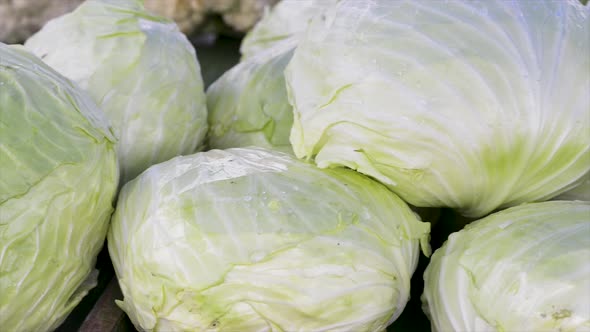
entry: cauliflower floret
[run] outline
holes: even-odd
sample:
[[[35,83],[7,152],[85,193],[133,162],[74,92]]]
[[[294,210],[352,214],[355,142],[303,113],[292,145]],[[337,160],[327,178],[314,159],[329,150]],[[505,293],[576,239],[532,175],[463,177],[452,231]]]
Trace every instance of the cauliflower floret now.
[[[224,22],[238,31],[247,31],[254,26],[254,25],[261,17],[264,12],[265,8],[270,7],[278,1],[272,0],[239,0],[234,2],[235,6],[228,10],[223,12],[222,15]]]
[[[205,17],[205,12],[199,0],[144,0],[145,8],[157,14],[174,20],[182,31],[186,33],[192,32],[197,25],[204,21]]]
[[[259,20],[266,9],[276,4],[279,0],[144,0],[145,7],[152,12],[174,20],[185,34],[189,34],[207,28],[205,23],[210,16],[219,15],[227,26],[237,32],[246,32]],[[0,1],[0,41],[7,43],[17,43],[22,42],[42,27],[48,20],[62,15],[71,11],[81,4],[83,0],[14,0],[10,1]],[[224,27],[213,27],[214,34]]]
[[[7,43],[18,43],[23,41],[43,26],[46,21],[71,11],[77,7],[83,0],[14,0],[9,2],[0,1],[0,41]]]
[[[225,23],[234,30],[241,32],[247,32],[261,17],[266,7],[270,7],[278,2],[278,0],[145,0],[145,4],[146,8],[158,14],[174,19],[180,27],[183,32],[190,33],[203,24],[208,16],[215,15],[220,15]]]

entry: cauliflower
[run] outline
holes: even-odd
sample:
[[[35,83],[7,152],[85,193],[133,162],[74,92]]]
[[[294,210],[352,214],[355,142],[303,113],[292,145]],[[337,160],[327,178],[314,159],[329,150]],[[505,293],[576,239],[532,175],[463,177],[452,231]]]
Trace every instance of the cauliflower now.
[[[208,16],[216,15],[220,15],[227,26],[239,32],[246,32],[260,19],[265,9],[275,4],[279,0],[145,0],[145,6],[150,10],[161,15],[174,19],[184,33],[189,33],[202,26]]]
[[[83,0],[62,0],[58,1],[52,0],[14,0],[9,2],[0,1],[0,41],[7,43],[18,43],[23,41],[42,27],[46,21],[71,11],[77,7]]]
[[[208,17],[219,15],[226,26],[213,26],[214,33],[226,28],[242,33],[248,31],[261,17],[266,9],[278,2],[280,0],[144,0],[145,7],[155,13],[173,19],[184,33],[189,34],[204,29],[212,29],[206,25]],[[76,8],[84,0],[14,0],[9,2],[0,1],[0,41],[7,43],[20,43],[36,32],[49,20],[69,12]]]

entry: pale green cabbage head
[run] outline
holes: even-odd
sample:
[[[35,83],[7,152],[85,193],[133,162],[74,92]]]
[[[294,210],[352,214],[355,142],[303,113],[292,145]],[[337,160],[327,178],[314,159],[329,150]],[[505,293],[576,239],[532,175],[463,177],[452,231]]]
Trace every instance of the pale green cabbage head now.
[[[102,114],[90,97],[69,81],[22,48],[13,47],[0,43],[0,331],[51,331],[57,327],[96,283],[95,259],[105,240],[118,180],[115,140]]]
[[[181,157],[153,166],[122,189],[108,237],[109,250],[125,299],[117,303],[129,316],[138,329],[160,331],[380,331],[398,317],[408,300],[411,276],[417,264],[420,243],[428,251],[429,224],[421,222],[402,200],[379,183],[350,170],[323,170],[283,153],[255,148],[208,151]]]
[[[265,13],[263,17],[243,39],[240,47],[240,51],[243,60],[272,48],[287,41],[295,42],[301,38],[307,28],[309,23],[314,16],[320,14],[324,9],[336,4],[339,0],[282,0]]]
[[[347,166],[378,179],[414,206],[452,206],[470,217],[482,216],[496,209],[526,202],[548,199],[575,186],[590,169],[590,49],[590,9],[574,1],[400,1],[367,1],[345,0],[313,19],[285,72],[289,96],[294,109],[294,121],[291,139],[294,152],[300,158],[313,159],[321,167]]]
[[[194,48],[173,22],[146,12],[140,0],[87,0],[73,12],[52,20],[24,44],[48,64],[87,90],[107,115],[119,140],[118,151],[121,171],[122,183],[133,178],[149,166],[180,154],[192,153],[201,144],[207,129],[205,97],[200,68]]]
[[[274,149],[292,153],[289,137],[293,121],[292,108],[288,101],[285,82],[283,72],[293,54],[294,47],[290,44],[276,45],[273,49],[259,53],[241,62],[228,71],[212,84],[207,91],[207,107],[209,111],[208,119],[210,130],[208,134],[208,147],[222,149],[236,147],[256,146]]]
[[[552,201],[540,203],[530,203],[507,209],[470,224],[464,229],[451,235],[446,243],[434,253],[424,275],[425,288],[422,297],[424,309],[431,320],[433,331],[476,331],[480,332],[537,331],[587,331],[590,326],[590,213],[590,202],[578,201]]]
[[[289,137],[293,121],[292,108],[288,100],[284,75],[284,71],[292,56],[294,50],[310,19],[334,3],[334,0],[284,0],[279,3],[246,35],[241,44],[242,60],[213,83],[207,91],[207,107],[209,111],[209,123],[208,144],[210,148],[226,148],[256,146],[292,153]]]

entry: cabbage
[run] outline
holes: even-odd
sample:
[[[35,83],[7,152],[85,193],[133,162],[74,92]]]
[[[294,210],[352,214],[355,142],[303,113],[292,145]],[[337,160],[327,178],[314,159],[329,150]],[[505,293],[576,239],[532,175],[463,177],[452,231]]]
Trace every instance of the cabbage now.
[[[279,152],[255,148],[208,151],[181,157],[153,166],[122,189],[108,236],[109,250],[124,297],[118,304],[129,316],[138,329],[158,331],[191,331],[206,330],[229,331],[380,331],[400,314],[408,300],[411,276],[417,264],[420,243],[428,251],[429,224],[420,222],[405,203],[379,183],[350,170],[323,170]]]
[[[263,17],[243,39],[240,48],[240,52],[242,55],[242,60],[246,59],[286,42],[296,42],[301,38],[313,16],[321,12],[325,9],[335,4],[339,0],[282,0],[269,11],[267,11]]]
[[[554,198],[554,200],[579,200],[590,201],[590,175],[587,175],[583,181],[577,186],[570,190],[565,192]]]
[[[284,0],[276,5],[245,37],[241,45],[241,50],[244,54],[241,62],[229,70],[212,84],[207,91],[207,107],[209,111],[209,125],[211,129],[208,135],[208,147],[220,149],[238,147],[256,146],[274,149],[292,153],[289,137],[293,121],[292,108],[288,100],[285,81],[283,73],[292,56],[299,39],[311,17],[336,2],[331,0]]]
[[[576,186],[590,170],[590,56],[590,8],[573,1],[434,1],[426,3],[415,1],[366,1],[344,0],[312,20],[285,72],[288,93],[294,109],[294,121],[290,139],[297,157],[313,160],[320,168],[346,166],[373,177],[387,185],[409,203],[418,206],[444,206],[459,209],[465,216],[478,217],[497,209],[532,201],[546,200]]]
[[[451,235],[446,243],[434,253],[424,275],[425,286],[422,298],[425,311],[431,319],[432,331],[587,331],[590,325],[590,202],[552,201],[540,203],[531,203],[507,209],[470,224],[464,229]]]
[[[0,269],[0,331],[49,331],[56,328],[96,283],[95,261],[105,239],[118,179],[115,140],[103,115],[89,96],[21,47],[13,47],[0,43]]]
[[[286,152],[291,152],[289,136],[293,120],[292,109],[288,101],[283,73],[284,69],[290,60],[294,49],[289,43],[258,54],[234,66],[211,85],[207,91],[207,107],[209,111],[208,119],[210,130],[208,134],[208,147],[220,149],[238,147],[256,146],[268,148],[272,148]]]
[[[205,97],[202,79],[194,48],[173,22],[148,13],[139,0],[88,0],[74,11],[51,21],[39,32],[30,38],[25,45],[48,64],[87,90],[107,115],[119,140],[118,153],[121,171],[122,183],[134,177],[152,164],[167,160],[176,155],[191,153],[201,144],[207,129]]]

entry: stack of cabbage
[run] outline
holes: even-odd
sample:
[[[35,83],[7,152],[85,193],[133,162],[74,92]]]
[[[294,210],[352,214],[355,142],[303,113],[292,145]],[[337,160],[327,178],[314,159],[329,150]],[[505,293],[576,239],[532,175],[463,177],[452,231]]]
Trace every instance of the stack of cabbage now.
[[[480,218],[499,210],[516,206],[473,223],[468,229],[452,236],[450,241],[434,255],[425,276],[424,307],[435,331],[492,331],[589,330],[590,326],[590,212],[589,202],[553,202],[517,205],[545,201],[559,195],[560,199],[589,199],[590,143],[590,37],[589,9],[573,1],[471,2],[362,1],[344,0],[339,2],[319,1],[284,1],[245,38],[242,45],[243,60],[208,89],[210,146],[224,148],[254,144],[284,150],[289,134],[290,152],[325,169],[350,168],[378,180],[414,206],[451,208],[470,218]],[[292,129],[289,133],[281,129],[288,122]]]
[[[421,251],[428,257],[430,228],[409,206],[453,209],[476,221],[454,234],[433,255],[424,276],[422,303],[435,331],[589,330],[590,322],[590,203],[586,201],[547,201],[555,197],[588,200],[590,177],[590,9],[574,1],[493,1],[283,0],[242,40],[242,60],[210,86],[205,97],[195,52],[174,25],[143,11],[140,0],[89,0],[74,12],[53,21],[25,44],[37,55],[89,93],[108,118],[118,141],[116,150],[123,179],[108,235],[108,248],[125,299],[117,302],[141,331],[382,331],[400,316],[409,300],[411,282]],[[113,139],[93,111],[82,111],[91,127],[69,119],[66,105],[94,110],[95,106],[74,84],[54,73],[51,82],[11,75],[20,65],[2,63],[0,99],[3,111],[2,154],[3,188],[0,259],[0,325],[18,331],[53,329],[88,287],[84,284],[74,292],[90,269],[105,232],[91,233],[89,226],[104,229],[116,185]],[[67,271],[72,254],[85,269],[47,292],[39,292],[44,279],[57,280],[49,271]],[[39,73],[53,72],[31,56],[19,53]],[[49,178],[43,167],[63,174],[48,188],[38,186]],[[88,255],[80,255],[80,240],[97,243]],[[51,135],[59,127],[72,131],[67,142]],[[110,148],[111,156],[94,155],[89,145]],[[95,170],[89,174],[69,170],[80,164]],[[78,190],[77,198],[63,198],[65,188]],[[27,210],[13,207],[21,198],[28,197]],[[61,204],[60,216],[41,204]],[[208,127],[207,144],[212,150],[199,152]],[[22,293],[29,297],[28,303],[13,305]],[[42,105],[37,94],[58,106]],[[49,246],[43,238],[58,239],[58,245]],[[38,112],[49,124],[38,126]],[[83,214],[72,207],[87,203]]]

